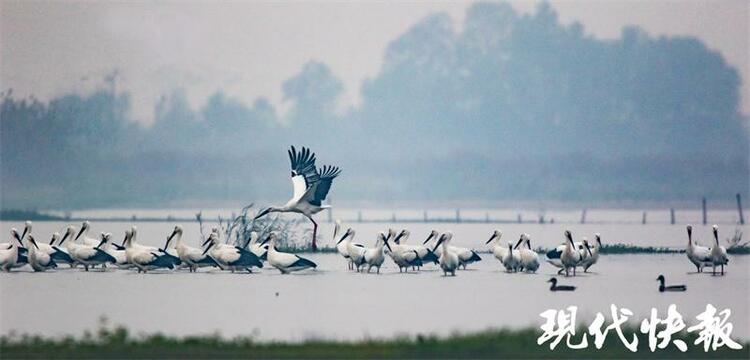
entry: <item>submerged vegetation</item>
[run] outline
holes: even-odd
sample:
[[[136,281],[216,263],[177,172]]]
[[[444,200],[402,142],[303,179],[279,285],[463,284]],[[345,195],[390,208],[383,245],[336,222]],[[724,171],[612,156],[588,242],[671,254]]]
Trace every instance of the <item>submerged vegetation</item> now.
[[[685,340],[689,344],[687,352],[681,353],[672,344],[665,349],[652,352],[648,349],[648,338],[633,328],[623,329],[627,337],[634,332],[639,338],[638,353],[629,352],[614,334],[609,334],[601,350],[590,343],[588,349],[572,350],[567,348],[564,341],[551,351],[548,344],[537,345],[537,339],[541,333],[538,329],[529,328],[518,330],[491,330],[470,334],[454,334],[448,337],[429,335],[401,336],[391,339],[370,339],[355,341],[310,340],[298,343],[276,342],[259,342],[250,337],[240,337],[225,339],[218,335],[190,336],[179,338],[157,334],[134,336],[124,327],[108,327],[103,318],[96,333],[87,332],[81,337],[48,338],[28,335],[14,336],[3,336],[0,340],[0,353],[4,359],[24,358],[29,359],[74,358],[78,359],[95,358],[321,358],[371,358],[388,359],[411,358],[618,358],[680,358],[687,359],[710,358],[748,358],[750,342],[742,343],[743,349],[734,351],[725,347],[716,351],[704,352],[702,346],[694,345],[697,334],[680,333],[672,337]],[[586,331],[581,328],[578,334]]]

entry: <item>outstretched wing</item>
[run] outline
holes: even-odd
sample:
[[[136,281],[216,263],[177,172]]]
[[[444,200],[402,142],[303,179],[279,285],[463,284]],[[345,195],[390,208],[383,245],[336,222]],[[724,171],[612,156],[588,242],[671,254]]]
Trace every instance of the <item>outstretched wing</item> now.
[[[341,172],[339,168],[334,166],[323,166],[318,173],[319,180],[306,190],[304,199],[311,204],[318,206],[322,206],[322,201],[326,198],[331,186],[333,179],[337,177]]]
[[[288,151],[291,167],[291,174],[293,185],[294,194],[293,199],[300,199],[305,193],[305,191],[318,182],[320,178],[315,166],[315,154],[311,152],[308,148],[302,147],[301,151],[297,151],[294,146],[292,146]]]

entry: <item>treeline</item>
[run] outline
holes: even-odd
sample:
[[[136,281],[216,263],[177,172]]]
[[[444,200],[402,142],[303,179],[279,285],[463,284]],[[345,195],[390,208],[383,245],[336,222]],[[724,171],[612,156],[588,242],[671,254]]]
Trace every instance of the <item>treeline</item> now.
[[[3,92],[0,113],[0,159],[2,208],[164,205],[185,201],[283,199],[290,193],[285,149],[291,144],[308,145],[318,152],[319,163],[334,163],[345,170],[332,191],[333,199],[366,201],[513,200],[577,201],[680,200],[704,197],[729,198],[736,192],[748,193],[748,120],[738,112],[740,79],[736,70],[694,37],[653,37],[637,28],[625,28],[617,40],[600,40],[586,34],[581,24],[561,25],[549,4],[541,3],[534,14],[521,15],[506,4],[478,4],[469,8],[461,33],[455,30],[446,14],[437,14],[422,20],[388,46],[380,73],[362,86],[362,105],[346,111],[335,111],[344,86],[324,63],[310,62],[283,85],[284,97],[292,106],[283,118],[266,99],[233,99],[218,91],[201,109],[192,111],[180,89],[166,95],[156,107],[154,124],[146,127],[129,119],[130,95],[104,90],[85,96],[69,94],[44,103],[31,98],[17,98],[10,89]]]

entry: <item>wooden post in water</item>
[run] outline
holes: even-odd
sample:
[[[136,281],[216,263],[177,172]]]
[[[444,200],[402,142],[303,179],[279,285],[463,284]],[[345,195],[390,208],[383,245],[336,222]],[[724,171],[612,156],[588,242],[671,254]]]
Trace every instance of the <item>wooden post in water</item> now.
[[[540,224],[544,224],[545,222],[544,214],[540,214],[539,217],[539,222]]]
[[[395,224],[396,220],[396,215],[394,211],[392,214],[392,222],[394,222]]]
[[[486,215],[485,217],[485,221],[486,223],[490,223],[490,217],[488,212],[484,215]]]
[[[642,218],[642,224],[644,224],[645,225],[647,221],[647,212],[645,211],[643,211]]]
[[[704,196],[702,199],[702,221],[703,225],[706,225],[707,223],[707,204],[706,199]]]
[[[423,220],[425,223],[428,222],[428,214],[426,210],[424,211],[423,212]]]
[[[673,226],[675,223],[675,210],[674,208],[670,208],[670,222]]]
[[[742,206],[741,201],[741,197],[740,193],[737,193],[736,195],[736,199],[739,217],[739,221],[741,225],[744,225],[745,223],[744,219]]]
[[[518,213],[517,217],[517,221],[520,225],[523,222],[521,213]]]
[[[360,211],[362,210],[358,211],[358,222],[361,223],[362,221],[362,211]]]
[[[584,208],[582,211],[580,222],[581,224],[585,224],[586,221],[587,209]]]
[[[460,209],[456,209],[456,223],[460,223],[461,222],[460,213]]]

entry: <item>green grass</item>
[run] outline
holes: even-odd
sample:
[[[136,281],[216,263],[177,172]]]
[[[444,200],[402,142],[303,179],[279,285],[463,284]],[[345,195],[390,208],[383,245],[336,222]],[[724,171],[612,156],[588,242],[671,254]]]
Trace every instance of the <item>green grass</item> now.
[[[668,358],[683,359],[695,359],[700,358],[747,359],[750,355],[750,343],[744,342],[742,350],[732,350],[725,347],[715,351],[704,352],[702,346],[692,345],[696,335],[683,333],[673,338],[682,338],[689,344],[687,353],[680,352],[673,346],[652,353],[648,348],[647,337],[639,333],[638,353],[629,352],[622,344],[614,332],[610,333],[602,349],[598,351],[593,344],[593,338],[589,336],[589,348],[582,350],[570,350],[562,341],[554,351],[549,350],[548,344],[537,345],[536,340],[540,333],[538,329],[512,330],[494,330],[471,334],[458,334],[445,338],[421,335],[390,340],[368,340],[353,342],[341,342],[321,340],[312,340],[300,343],[259,343],[250,338],[222,339],[219,335],[175,338],[157,334],[146,336],[134,337],[126,330],[120,327],[109,329],[102,327],[95,334],[87,333],[81,338],[70,337],[58,339],[45,338],[37,336],[0,337],[0,358],[7,359],[23,358],[34,359],[73,358],[78,359],[101,358],[176,358],[185,359],[208,358],[357,358],[365,359],[444,358],[510,358],[601,359],[605,358],[630,359]],[[573,341],[580,342],[580,331]],[[631,334],[634,329],[625,329],[626,334]]]

